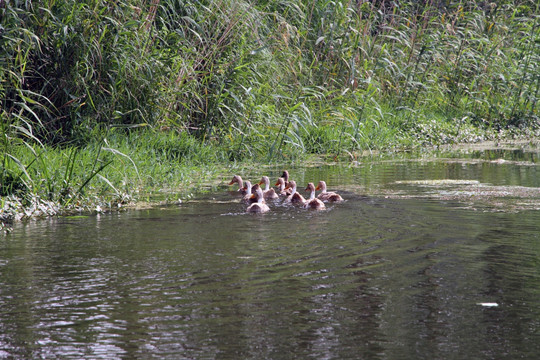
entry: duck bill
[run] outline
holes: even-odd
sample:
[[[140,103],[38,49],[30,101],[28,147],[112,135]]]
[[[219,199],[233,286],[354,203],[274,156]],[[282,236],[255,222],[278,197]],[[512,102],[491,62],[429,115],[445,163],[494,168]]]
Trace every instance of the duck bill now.
[[[316,190],[320,190],[320,186],[318,186],[314,189]]]

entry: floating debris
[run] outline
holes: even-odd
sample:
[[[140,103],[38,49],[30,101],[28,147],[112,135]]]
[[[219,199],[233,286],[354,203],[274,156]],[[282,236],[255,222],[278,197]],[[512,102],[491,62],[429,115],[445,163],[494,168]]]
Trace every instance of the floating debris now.
[[[464,206],[474,210],[505,212],[517,212],[527,210],[540,210],[540,187],[532,187],[509,185],[493,185],[480,182],[476,180],[445,179],[437,180],[427,179],[429,180],[409,180],[392,182],[388,188],[381,188],[371,194],[397,199],[413,198],[436,199],[444,201],[454,201],[461,202]],[[412,187],[415,191],[410,191],[406,188],[402,186],[398,187],[391,185],[403,185]]]
[[[492,302],[481,302],[476,304],[477,305],[485,307],[498,307],[499,305],[498,303]]]
[[[417,185],[435,186],[450,185],[454,186],[457,185],[478,185],[481,183],[476,180],[442,179],[436,180],[421,180],[399,181],[395,181],[394,184]]]

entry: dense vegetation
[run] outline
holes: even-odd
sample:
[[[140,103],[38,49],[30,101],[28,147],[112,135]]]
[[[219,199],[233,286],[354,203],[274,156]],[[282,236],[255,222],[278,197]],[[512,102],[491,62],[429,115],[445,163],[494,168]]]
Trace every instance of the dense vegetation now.
[[[7,196],[25,202],[37,197],[59,204],[76,204],[85,196],[113,189],[114,197],[123,199],[142,186],[165,187],[188,181],[188,174],[216,163],[290,160],[304,154],[354,154],[356,150],[416,147],[425,144],[477,141],[516,134],[535,136],[539,132],[540,46],[540,9],[536,0],[486,2],[439,0],[411,1],[289,1],[71,0],[13,1],[0,0],[0,125],[2,160],[0,167],[0,193],[4,210]]]

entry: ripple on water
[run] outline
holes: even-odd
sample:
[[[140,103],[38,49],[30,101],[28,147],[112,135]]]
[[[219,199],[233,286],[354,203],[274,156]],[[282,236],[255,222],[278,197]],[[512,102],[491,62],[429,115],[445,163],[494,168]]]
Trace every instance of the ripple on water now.
[[[176,206],[83,218],[24,225],[0,243],[0,305],[2,309],[0,340],[4,352],[15,358],[357,358],[359,354],[367,358],[533,358],[540,350],[538,330],[540,315],[537,269],[540,215],[537,211],[501,212],[474,211],[466,208],[470,201],[477,210],[480,198],[466,190],[517,187],[521,184],[504,184],[495,163],[481,169],[478,163],[465,164],[405,163],[388,162],[339,169],[339,177],[329,168],[304,169],[293,175],[307,179],[328,178],[329,186],[341,192],[347,201],[329,205],[327,211],[315,212],[272,204],[272,211],[259,217],[244,213],[245,206],[222,194],[208,194]],[[520,176],[532,184],[532,167],[512,173],[514,164],[504,164],[512,179]],[[427,179],[440,179],[439,184],[421,184]],[[518,200],[526,203],[528,188]],[[492,171],[492,182],[485,177]]]

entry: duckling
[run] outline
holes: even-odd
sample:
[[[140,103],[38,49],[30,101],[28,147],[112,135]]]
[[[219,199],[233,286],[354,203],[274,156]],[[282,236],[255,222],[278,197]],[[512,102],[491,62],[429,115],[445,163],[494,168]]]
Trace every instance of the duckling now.
[[[280,177],[277,181],[275,185],[276,186],[278,186],[278,191],[279,195],[284,196],[289,196],[292,190],[290,189],[286,189],[285,181],[284,178]]]
[[[253,191],[254,190],[252,185],[250,181],[248,180],[247,179],[244,183],[244,187],[245,195],[243,196],[241,201],[245,203],[251,204],[257,201],[257,200],[252,197]]]
[[[287,203],[290,203],[296,205],[303,206],[306,202],[305,198],[299,193],[295,190],[297,190],[297,185],[295,181],[291,180],[288,185],[287,188],[292,188],[292,193],[289,195],[287,197],[284,201]]]
[[[305,190],[310,192],[310,196],[309,198],[304,205],[304,208],[318,210],[324,210],[325,206],[323,202],[319,199],[315,197],[316,190],[314,184],[310,182],[307,186]]]
[[[246,190],[245,190],[242,178],[238,175],[234,175],[232,179],[228,185],[232,185],[236,182],[239,186],[238,192],[240,192],[240,194],[244,195],[246,194]]]
[[[284,180],[285,186],[288,187],[289,187],[289,182],[290,184],[289,177],[289,172],[286,170],[284,170],[281,176]]]
[[[316,188],[316,190],[321,190],[321,193],[316,197],[323,201],[328,202],[338,202],[343,201],[343,198],[338,194],[334,192],[327,192],[327,187],[325,181],[320,180]]]
[[[264,200],[264,196],[261,187],[257,184],[256,183],[253,187],[253,193],[250,197],[256,201],[256,202],[252,203],[246,210],[246,212],[253,213],[263,213],[268,211],[271,209],[266,204]]]
[[[278,196],[273,188],[270,188],[270,181],[268,177],[269,176],[263,176],[260,182],[259,181],[259,185],[265,184],[265,188],[263,192],[264,198],[265,200],[276,199],[278,198]]]

